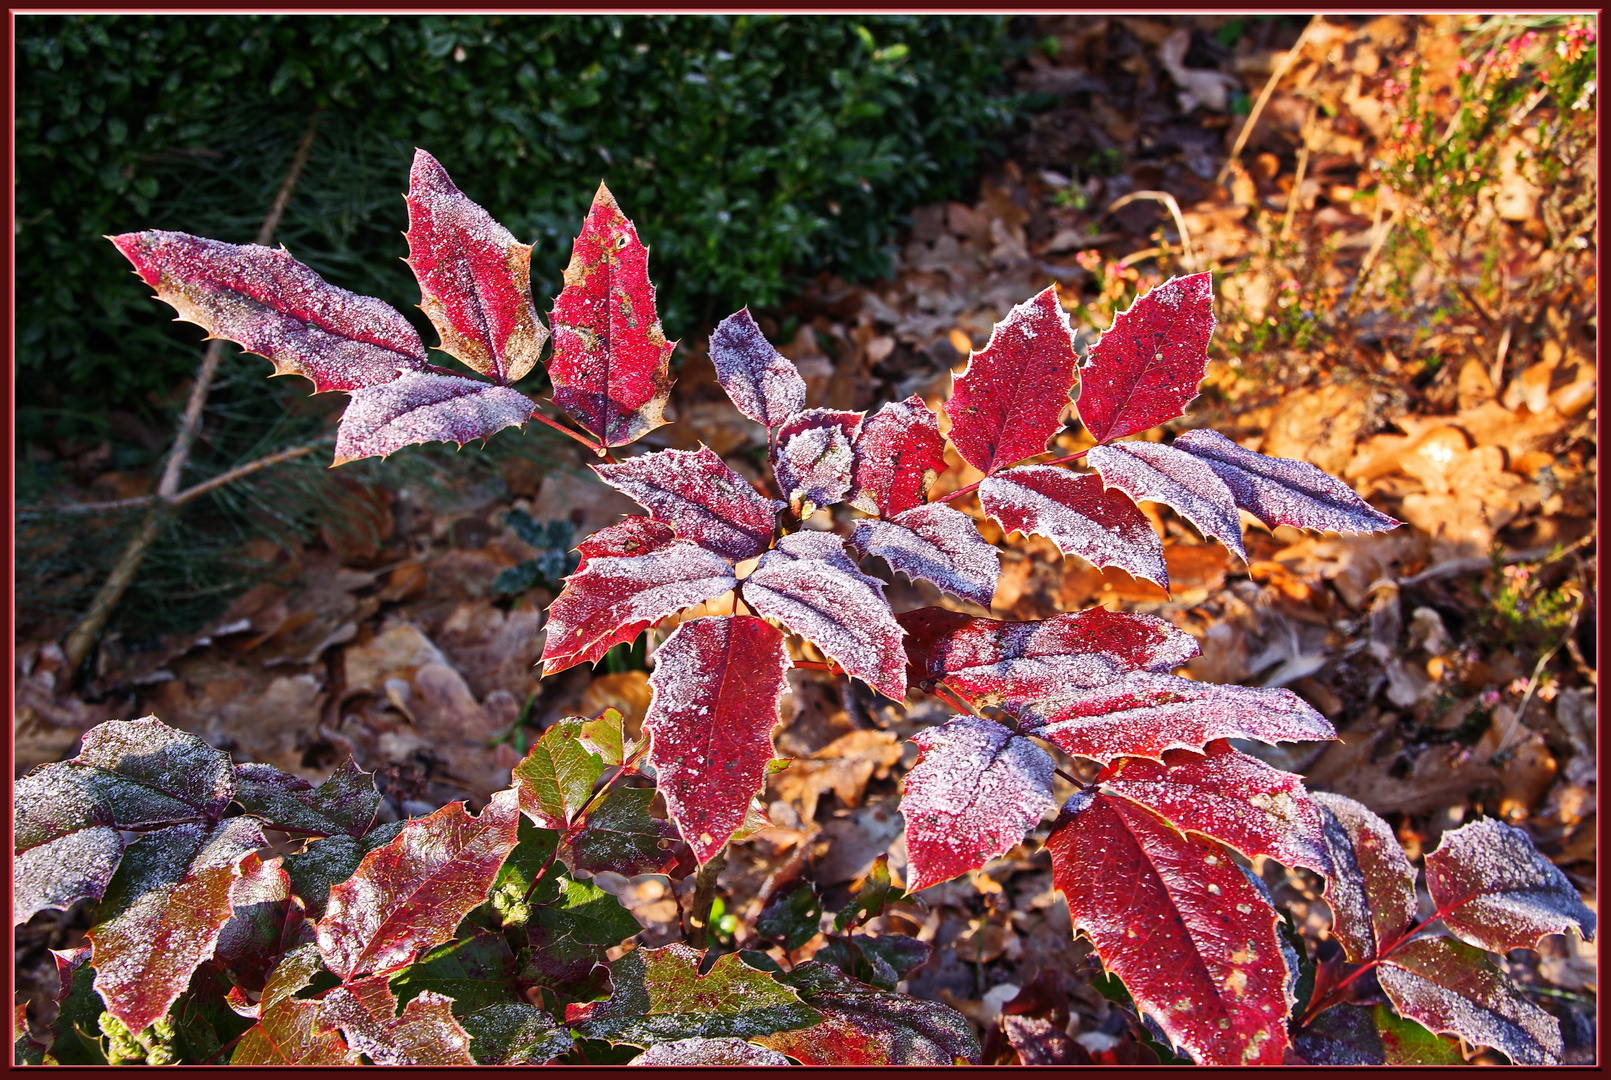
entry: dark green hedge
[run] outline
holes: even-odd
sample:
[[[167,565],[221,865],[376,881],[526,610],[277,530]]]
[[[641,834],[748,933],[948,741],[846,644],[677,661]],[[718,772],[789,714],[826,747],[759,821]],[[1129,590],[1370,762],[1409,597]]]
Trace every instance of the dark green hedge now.
[[[110,406],[157,416],[157,400],[194,366],[199,330],[174,326],[100,235],[159,226],[249,242],[311,116],[320,110],[318,142],[278,239],[341,286],[382,296],[414,316],[417,290],[402,263],[403,190],[414,145],[435,153],[463,188],[522,238],[534,242],[533,285],[540,310],[552,299],[581,213],[602,178],[649,241],[668,335],[676,337],[741,305],[779,302],[802,274],[829,268],[856,280],[878,275],[898,214],[956,191],[1011,115],[1000,74],[1011,46],[1001,17],[655,16],[364,16],[21,16],[17,23],[18,394],[24,437],[93,421]]]

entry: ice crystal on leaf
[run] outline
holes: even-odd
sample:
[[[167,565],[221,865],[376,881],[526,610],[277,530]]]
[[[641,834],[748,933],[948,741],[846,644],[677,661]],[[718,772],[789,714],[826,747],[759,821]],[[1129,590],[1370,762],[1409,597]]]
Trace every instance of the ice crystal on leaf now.
[[[969,516],[943,503],[934,502],[906,510],[889,519],[858,523],[850,542],[860,553],[881,556],[891,567],[912,579],[923,579],[952,594],[988,608],[992,601],[1000,571],[999,552],[981,537]]]
[[[449,441],[461,446],[475,439],[485,439],[503,428],[527,424],[533,411],[533,403],[518,391],[454,375],[410,371],[383,385],[356,389],[338,427],[334,465],[373,456],[385,457],[406,446],[435,441]]]
[[[862,413],[823,409],[813,409],[798,413],[778,430],[772,467],[780,490],[794,513],[803,519],[819,508],[838,502],[850,488],[855,462],[855,446],[863,421]]]
[[[722,321],[712,333],[709,344],[710,357],[720,383],[733,403],[743,415],[770,429],[778,428],[805,407],[806,385],[792,361],[782,356],[766,339],[745,307]]]
[[[653,520],[669,525],[677,535],[736,563],[764,552],[773,535],[775,516],[782,504],[758,494],[744,478],[732,470],[710,448],[702,446],[696,451],[668,450],[645,454],[614,465],[594,466],[594,470],[606,482],[648,509]]]
[[[1229,487],[1205,462],[1163,444],[1130,441],[1091,448],[1086,459],[1109,487],[1117,488],[1137,501],[1148,500],[1167,504],[1207,536],[1219,539],[1226,547],[1245,561],[1246,553],[1242,540],[1240,519]]]
[[[945,439],[939,432],[937,418],[920,397],[914,395],[902,401],[891,401],[863,422],[855,447],[856,457],[850,504],[867,513],[888,518],[922,505],[934,480],[949,467],[944,456]]]
[[[986,514],[1008,531],[1047,536],[1065,555],[1076,555],[1098,567],[1115,566],[1167,589],[1168,577],[1161,542],[1144,515],[1123,494],[1106,491],[1100,478],[1052,466],[1029,465],[1013,469],[984,480],[979,489],[980,503]]]

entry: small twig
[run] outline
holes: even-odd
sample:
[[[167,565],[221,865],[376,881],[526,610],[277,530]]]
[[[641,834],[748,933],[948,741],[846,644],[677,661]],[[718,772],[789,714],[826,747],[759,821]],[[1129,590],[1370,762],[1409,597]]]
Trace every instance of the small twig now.
[[[1302,142],[1297,155],[1293,185],[1289,193],[1283,224],[1279,235],[1280,241],[1285,242],[1289,239],[1297,207],[1302,200],[1302,190],[1310,154],[1318,108],[1317,103],[1311,100],[1302,132]]]
[[[1286,53],[1272,72],[1237,136],[1230,155],[1216,178],[1216,184],[1223,186],[1234,162],[1238,160],[1258,120],[1277,86],[1297,61],[1312,32],[1323,20],[1323,15],[1315,14],[1294,44]]]
[[[1399,220],[1402,212],[1402,201],[1394,209],[1385,224],[1379,227],[1373,226],[1373,235],[1371,244],[1357,274],[1345,311],[1364,294],[1380,253]],[[1386,185],[1379,185],[1377,196],[1378,210],[1382,204],[1382,189]]]
[[[48,507],[48,512],[66,514],[104,513],[147,506],[161,502],[173,507],[179,507],[201,496],[251,474],[274,465],[306,456],[335,439],[332,435],[295,447],[286,449],[242,465],[184,490],[168,499],[152,494],[105,502],[72,504]]]
[[[689,943],[694,949],[704,950],[708,944],[708,927],[711,909],[714,902],[717,878],[725,866],[725,858],[728,848],[725,843],[710,860],[699,867],[695,880],[695,888],[688,917],[689,927]]]
[[[1587,598],[1582,596],[1573,612],[1571,621],[1562,638],[1540,657],[1536,664],[1521,701],[1498,741],[1498,745],[1490,757],[1495,757],[1509,749],[1512,737],[1519,726],[1524,726],[1524,714],[1533,697],[1547,664],[1575,632]]]
[[[1130,193],[1114,201],[1096,220],[1100,220],[1135,201],[1150,200],[1163,204],[1170,213],[1180,234],[1182,250],[1182,260],[1188,270],[1195,271],[1201,269],[1180,206],[1171,193],[1155,190],[1144,190]],[[1144,253],[1136,253],[1137,262]],[[1158,253],[1162,249],[1155,249],[1148,254]]]
[[[1504,364],[1512,338],[1513,328],[1513,321],[1507,321],[1500,338],[1496,351],[1495,359],[1490,372],[1490,380],[1497,391],[1500,387],[1504,369]]]

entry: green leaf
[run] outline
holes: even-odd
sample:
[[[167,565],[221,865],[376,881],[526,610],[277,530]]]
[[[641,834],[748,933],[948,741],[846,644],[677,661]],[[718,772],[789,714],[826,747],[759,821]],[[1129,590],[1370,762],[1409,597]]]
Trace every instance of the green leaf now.
[[[604,951],[639,933],[642,927],[615,897],[590,882],[579,882],[565,876],[556,876],[551,900],[533,908],[529,930],[532,947],[521,977],[562,991],[575,989],[605,960]]]
[[[900,901],[906,894],[901,890],[892,886],[887,854],[880,854],[868,872],[860,889],[849,905],[836,916],[834,922],[834,930],[841,932],[860,923],[864,917],[874,917],[882,913],[889,904]]]
[[[603,758],[582,744],[580,737],[585,719],[571,716],[556,722],[546,729],[523,761],[512,772],[513,786],[518,794],[521,811],[540,827],[563,830],[568,828],[589,797],[604,768]]]
[[[757,916],[755,930],[763,937],[780,943],[791,952],[804,944],[818,933],[822,911],[821,902],[812,883],[805,881],[800,883],[791,891],[772,900]]]
[[[452,1013],[458,1017],[487,1006],[517,1000],[515,957],[501,934],[480,933],[471,937],[451,941],[429,951],[417,962],[392,977],[391,987],[401,1005],[405,1005],[427,989],[453,1000]]]
[[[1457,1044],[1434,1034],[1418,1023],[1400,1017],[1385,1003],[1369,1007],[1345,1003],[1328,1009],[1294,1036],[1294,1050],[1312,1065],[1465,1065]]]
[[[493,1004],[460,1016],[459,1024],[471,1037],[470,1053],[482,1065],[529,1064],[542,1065],[571,1050],[575,1042],[568,1029],[559,1025],[546,1013],[524,1002]]]
[[[950,1065],[962,1058],[976,1063],[982,1050],[968,1021],[961,1014],[941,1004],[882,991],[852,979],[831,966],[813,961],[802,964],[780,980],[797,989],[804,1001],[821,1015],[822,1022],[809,1028],[752,1036],[752,1040],[809,1065]]]
[[[323,916],[331,887],[349,879],[358,868],[367,853],[392,841],[407,822],[393,822],[378,827],[361,838],[338,834],[311,843],[304,852],[285,856],[283,866],[291,881],[293,893],[303,900],[309,920],[317,920]]]
[[[105,1010],[103,1002],[93,986],[95,972],[86,962],[90,953],[89,947],[54,952],[62,987],[59,997],[59,1013],[51,1029],[53,1036],[50,1054],[61,1065],[105,1065],[107,1061],[101,1043],[99,1019]]]
[[[584,748],[600,756],[605,766],[622,766],[636,748],[636,743],[630,743],[625,739],[623,715],[615,708],[607,708],[598,718],[581,723],[580,740]]]
[[[630,877],[641,874],[666,872],[678,861],[675,846],[680,838],[673,824],[649,813],[657,792],[649,788],[615,788],[603,795],[588,813],[585,827],[570,835],[562,847],[560,856],[567,866],[592,874],[608,870]]]

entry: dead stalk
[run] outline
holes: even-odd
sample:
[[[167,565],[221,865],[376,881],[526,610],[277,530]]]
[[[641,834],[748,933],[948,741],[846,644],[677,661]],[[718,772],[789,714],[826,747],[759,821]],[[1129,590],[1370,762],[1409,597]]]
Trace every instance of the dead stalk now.
[[[1251,134],[1276,87],[1298,60],[1312,32],[1323,20],[1323,16],[1317,13],[1306,26],[1299,38],[1283,57],[1272,72],[1241,129],[1229,157],[1216,178],[1216,184],[1223,186],[1234,164],[1239,158]]]

